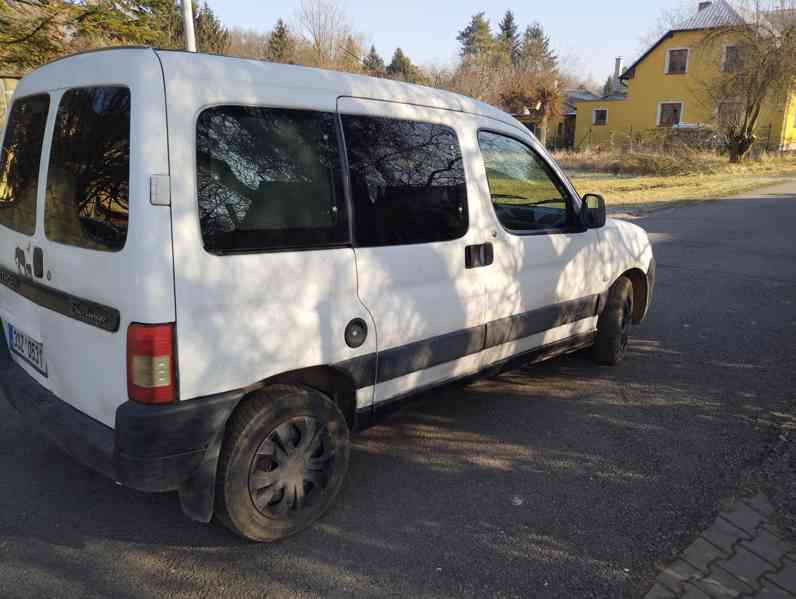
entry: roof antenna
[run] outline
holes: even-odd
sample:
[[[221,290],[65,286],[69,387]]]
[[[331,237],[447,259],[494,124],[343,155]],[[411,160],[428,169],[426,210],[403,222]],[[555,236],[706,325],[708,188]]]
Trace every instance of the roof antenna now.
[[[196,44],[194,28],[194,24],[192,10],[192,0],[181,0],[182,4],[184,27],[184,33],[186,48],[187,51],[192,52],[196,52]]]

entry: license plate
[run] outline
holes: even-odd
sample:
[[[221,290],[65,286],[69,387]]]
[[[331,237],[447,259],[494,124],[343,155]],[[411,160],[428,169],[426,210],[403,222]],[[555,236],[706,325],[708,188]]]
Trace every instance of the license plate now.
[[[33,367],[44,376],[47,377],[47,367],[43,347],[43,343],[36,340],[12,325],[8,324],[8,330],[9,346],[12,351]]]

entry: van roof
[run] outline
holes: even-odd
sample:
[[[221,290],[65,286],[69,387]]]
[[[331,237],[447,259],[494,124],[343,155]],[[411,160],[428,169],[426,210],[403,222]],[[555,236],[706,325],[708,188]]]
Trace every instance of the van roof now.
[[[165,55],[194,69],[209,73],[216,79],[263,81],[290,81],[294,85],[303,85],[338,95],[406,103],[473,114],[491,118],[525,130],[523,125],[508,114],[490,105],[466,96],[425,86],[366,76],[310,67],[269,62],[261,60],[142,46],[124,46],[92,50],[60,58],[37,69],[26,78],[37,79],[40,84],[46,77],[46,72],[55,67],[56,62],[62,67],[65,61],[83,61],[96,59],[105,62],[114,54],[125,52],[146,50],[155,52],[158,56]]]

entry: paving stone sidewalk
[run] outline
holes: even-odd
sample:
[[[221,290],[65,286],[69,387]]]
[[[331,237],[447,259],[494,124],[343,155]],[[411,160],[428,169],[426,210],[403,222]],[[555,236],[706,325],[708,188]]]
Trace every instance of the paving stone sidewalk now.
[[[712,526],[701,534],[684,552],[681,557],[661,572],[645,599],[726,599],[743,598],[766,599],[796,599],[796,545],[787,541],[772,522],[773,508],[763,495],[737,500],[730,510],[721,513]]]

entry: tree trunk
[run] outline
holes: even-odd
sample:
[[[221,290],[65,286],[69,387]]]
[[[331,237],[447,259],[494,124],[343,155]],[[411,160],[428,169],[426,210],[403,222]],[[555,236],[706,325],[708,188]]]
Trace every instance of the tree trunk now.
[[[756,141],[756,136],[745,132],[729,136],[727,147],[730,163],[738,163],[742,162]]]
[[[546,143],[548,120],[547,111],[545,110],[536,128],[536,136],[538,140],[541,145],[546,147]]]

